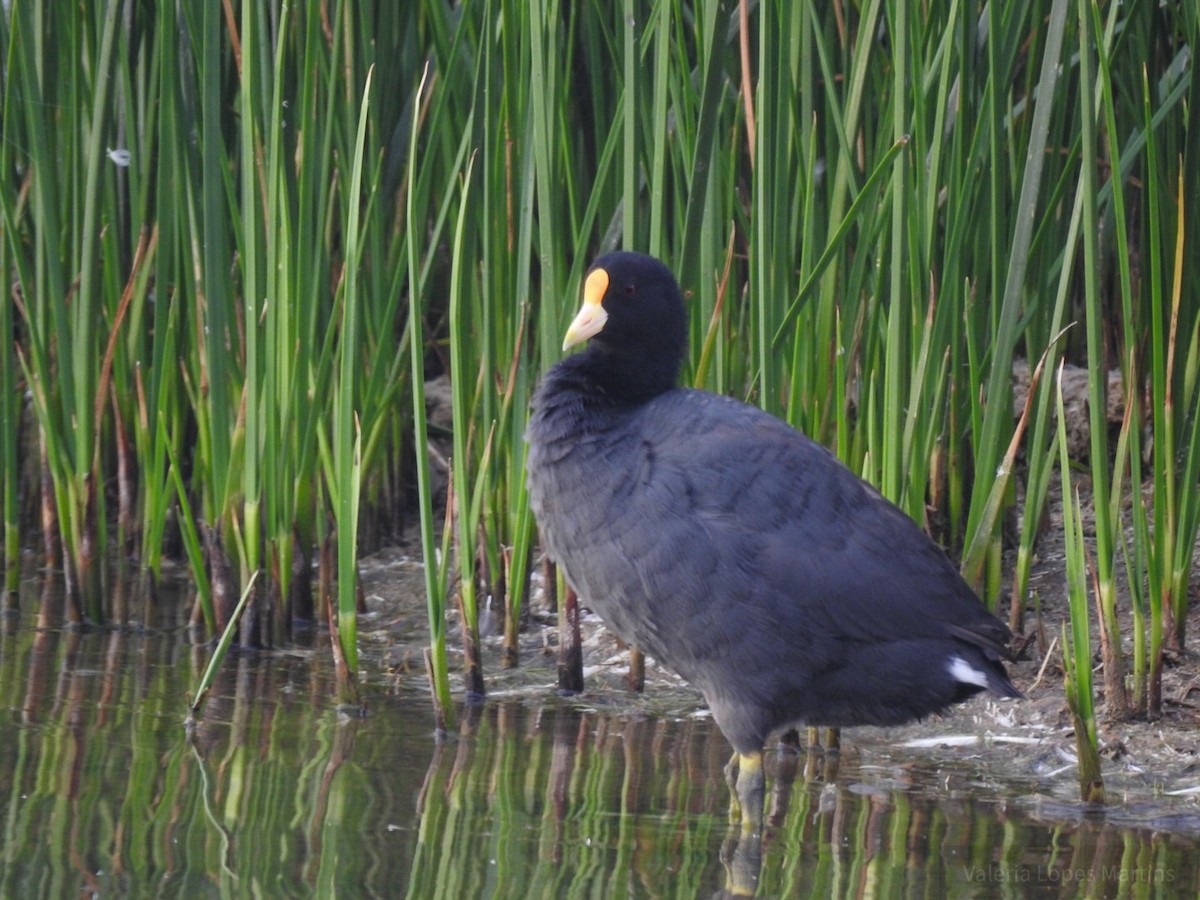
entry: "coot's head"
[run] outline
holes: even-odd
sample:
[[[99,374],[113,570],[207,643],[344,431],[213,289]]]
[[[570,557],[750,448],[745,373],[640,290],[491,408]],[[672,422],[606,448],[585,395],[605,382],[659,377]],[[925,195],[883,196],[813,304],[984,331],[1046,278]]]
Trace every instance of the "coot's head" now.
[[[588,351],[596,365],[607,369],[606,375],[617,378],[631,396],[658,393],[674,386],[685,350],[687,322],[680,289],[671,271],[657,259],[641,254],[621,251],[605,254],[594,262],[584,279],[582,307],[566,332],[562,349],[568,349],[586,340],[590,342]]]

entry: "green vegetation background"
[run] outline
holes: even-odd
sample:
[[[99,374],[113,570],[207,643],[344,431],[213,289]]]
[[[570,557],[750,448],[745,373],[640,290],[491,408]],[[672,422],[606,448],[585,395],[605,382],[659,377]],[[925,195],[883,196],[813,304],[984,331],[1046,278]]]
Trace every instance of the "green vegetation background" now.
[[[1067,643],[1086,680],[1092,642],[1099,639],[1111,712],[1155,714],[1163,644],[1183,645],[1187,587],[1200,512],[1198,473],[1200,114],[1194,89],[1200,16],[1193,2],[734,2],[730,0],[307,2],[12,2],[1,19],[0,278],[11,298],[0,305],[0,422],[7,587],[15,587],[23,545],[66,570],[74,620],[112,618],[101,584],[104,561],[129,555],[155,578],[167,547],[188,557],[207,629],[220,630],[257,572],[245,640],[282,640],[292,619],[337,611],[340,654],[355,669],[355,556],[419,522],[426,562],[433,667],[445,699],[445,605],[457,601],[472,634],[478,597],[490,593],[516,615],[527,589],[535,537],[522,478],[525,410],[538,373],[554,360],[588,260],[615,245],[653,253],[673,266],[689,298],[693,345],[688,380],[756,402],[827,444],[950,547],[982,594],[1021,627],[1034,548],[1052,480],[1070,498],[1074,481],[1053,413],[1060,360],[1088,369],[1091,431],[1077,461],[1093,487],[1094,535],[1068,545],[1074,617]],[[449,375],[452,431],[426,419],[426,384]],[[1013,410],[1013,361],[1041,373],[1023,410]],[[1126,652],[1112,640],[1119,612],[1133,616]],[[1000,579],[1004,540],[1017,549],[1011,581]],[[1111,428],[1105,412],[1113,400],[1125,417]]]

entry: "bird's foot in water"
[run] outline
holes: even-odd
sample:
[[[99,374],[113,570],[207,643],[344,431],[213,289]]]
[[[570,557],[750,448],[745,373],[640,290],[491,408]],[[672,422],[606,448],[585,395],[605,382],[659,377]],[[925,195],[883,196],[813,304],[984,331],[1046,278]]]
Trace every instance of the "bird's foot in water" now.
[[[740,824],[743,832],[761,833],[763,818],[765,783],[762,751],[743,754],[735,752],[724,769],[730,792],[730,821],[734,824]]]
[[[720,859],[726,874],[726,882],[724,892],[715,896],[728,897],[749,897],[756,896],[761,873],[763,840],[759,834],[742,832],[739,828],[733,827],[723,842],[720,853]]]
[[[726,896],[753,896],[756,892],[761,866],[765,779],[763,755],[760,751],[747,754],[734,753],[724,770],[730,791],[730,820],[732,828],[722,847],[721,858],[727,877]]]

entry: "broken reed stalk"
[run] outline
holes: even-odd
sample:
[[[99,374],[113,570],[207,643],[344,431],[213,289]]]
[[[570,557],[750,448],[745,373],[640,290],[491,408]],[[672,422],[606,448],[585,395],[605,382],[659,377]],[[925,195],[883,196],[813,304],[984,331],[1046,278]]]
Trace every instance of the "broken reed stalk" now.
[[[337,696],[339,705],[362,708],[356,668],[349,665],[344,652],[338,622],[339,615],[330,595],[326,599],[327,607],[326,612],[328,620],[331,651],[334,663]]]
[[[238,631],[241,617],[248,605],[257,579],[256,573],[251,578],[229,618],[224,628],[207,666],[193,694],[193,698],[189,708],[189,723],[200,712],[211,686]]]
[[[560,639],[557,668],[559,693],[578,694],[584,690],[582,644],[580,626],[580,610],[578,597],[573,588],[568,586],[558,608],[559,635]]]
[[[644,652],[636,646],[632,645],[628,649],[629,661],[629,669],[626,680],[628,690],[635,693],[642,693],[645,687],[646,661]]]

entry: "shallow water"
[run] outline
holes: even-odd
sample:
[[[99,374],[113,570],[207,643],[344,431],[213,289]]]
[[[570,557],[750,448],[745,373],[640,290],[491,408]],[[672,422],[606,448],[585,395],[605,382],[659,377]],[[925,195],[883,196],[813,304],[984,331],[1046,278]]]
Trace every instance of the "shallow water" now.
[[[332,671],[322,634],[310,638],[319,647],[230,656],[193,734],[183,727],[189,696],[210,651],[193,643],[182,611],[161,602],[152,615],[127,614],[139,627],[74,632],[26,611],[0,620],[0,897],[123,896],[696,897],[750,884],[763,896],[1193,897],[1200,893],[1200,813],[1193,798],[1128,796],[1102,813],[1089,813],[1051,789],[1035,772],[1020,778],[1002,763],[1006,747],[901,746],[882,731],[846,732],[839,757],[771,754],[767,827],[761,843],[730,826],[723,768],[729,749],[706,715],[656,715],[603,689],[576,699],[558,698],[550,687],[520,690],[460,712],[460,734],[452,743],[435,741],[425,691],[415,676],[389,674],[371,652],[364,653],[366,716],[349,716],[334,707]],[[22,597],[24,610],[39,609],[33,593]]]

